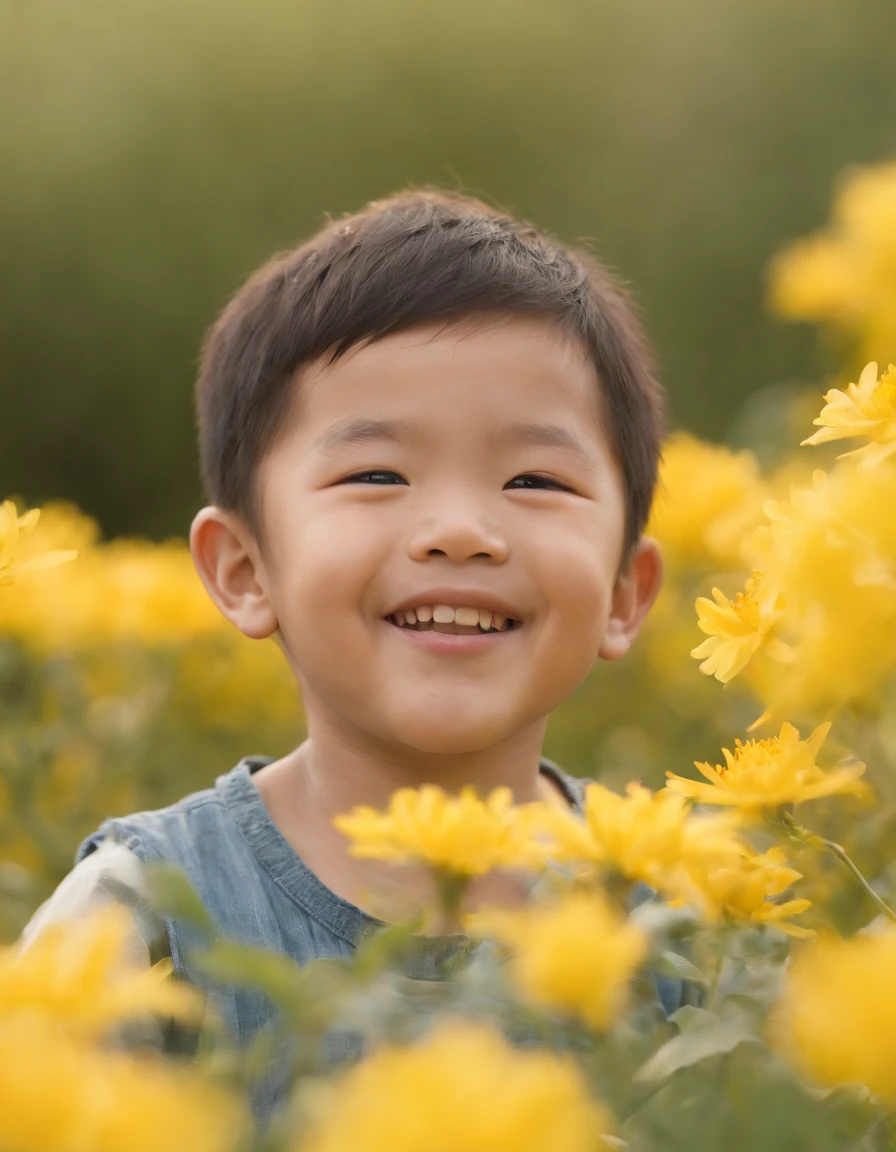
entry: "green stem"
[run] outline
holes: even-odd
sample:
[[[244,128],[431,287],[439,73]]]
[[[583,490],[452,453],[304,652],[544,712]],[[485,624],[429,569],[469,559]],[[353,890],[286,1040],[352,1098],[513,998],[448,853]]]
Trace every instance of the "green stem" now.
[[[713,956],[710,961],[712,972],[710,983],[707,993],[706,1004],[711,1010],[715,1003],[724,957],[720,953]]]
[[[831,841],[822,838],[821,842],[825,848],[841,861],[851,873],[868,896],[888,918],[896,923],[896,913],[878,894],[869,883],[842,846]]]
[[[435,870],[435,874],[440,908],[443,918],[443,929],[448,932],[457,930],[458,916],[463,895],[470,882],[469,876],[452,873],[441,870]]]
[[[824,848],[841,861],[850,872],[865,893],[880,910],[883,914],[896,923],[896,912],[880,897],[842,846],[815,833],[796,822],[790,813],[783,813],[783,824],[793,839],[799,842]]]

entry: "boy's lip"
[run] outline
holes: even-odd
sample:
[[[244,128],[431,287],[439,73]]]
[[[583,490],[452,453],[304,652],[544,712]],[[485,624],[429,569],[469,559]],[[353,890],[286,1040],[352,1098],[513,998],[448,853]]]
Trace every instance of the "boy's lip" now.
[[[499,595],[482,589],[438,587],[420,590],[406,597],[389,609],[384,618],[398,612],[409,611],[420,606],[430,606],[443,605],[454,608],[465,607],[480,608],[522,623],[522,616],[519,610]]]

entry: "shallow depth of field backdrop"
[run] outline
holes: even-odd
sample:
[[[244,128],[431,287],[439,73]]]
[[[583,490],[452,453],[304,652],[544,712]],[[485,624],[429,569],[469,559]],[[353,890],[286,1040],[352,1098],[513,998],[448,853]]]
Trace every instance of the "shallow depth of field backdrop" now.
[[[0,0],[0,495],[42,510],[43,546],[79,549],[78,561],[3,593],[0,608],[0,939],[14,937],[31,911],[71,867],[74,847],[104,816],[160,805],[209,784],[245,753],[282,754],[302,736],[300,707],[273,642],[246,642],[218,619],[192,571],[184,540],[199,503],[191,393],[202,333],[243,278],[272,252],[302,240],[324,219],[409,183],[431,182],[483,195],[572,241],[586,240],[634,289],[657,348],[676,426],[754,453],[769,466],[810,432],[825,387],[857,378],[862,365],[848,341],[833,341],[827,329],[774,317],[767,304],[769,263],[794,240],[825,226],[837,188],[852,167],[883,163],[896,153],[896,86],[891,75],[896,9],[890,0],[482,0],[437,4],[424,0],[133,0],[127,3]],[[678,577],[639,649],[617,667],[602,667],[553,721],[547,751],[573,772],[601,776],[615,787],[635,775],[650,783],[717,753],[758,714],[755,701],[699,676],[687,652],[700,641],[691,591],[677,599]],[[708,595],[713,564],[701,557],[695,591]],[[867,359],[896,359],[893,343],[870,350]]]

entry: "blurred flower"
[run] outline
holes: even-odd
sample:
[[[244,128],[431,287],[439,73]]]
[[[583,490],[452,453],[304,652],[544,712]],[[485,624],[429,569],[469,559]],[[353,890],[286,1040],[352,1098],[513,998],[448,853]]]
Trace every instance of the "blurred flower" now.
[[[196,573],[187,544],[182,540],[170,540],[159,544],[135,539],[120,539],[107,543],[98,543],[98,526],[69,504],[53,505],[43,508],[40,523],[21,547],[23,563],[40,565],[40,555],[76,540],[79,544],[79,563],[50,572],[38,585],[17,582],[0,600],[0,635],[13,636],[40,654],[85,648],[123,641],[156,647],[175,644],[234,628],[217,610]]]
[[[557,861],[585,862],[615,871],[630,880],[642,881],[666,891],[676,893],[687,887],[686,873],[689,866],[738,858],[743,852],[743,845],[734,832],[738,822],[736,816],[712,816],[694,813],[683,798],[667,790],[655,793],[632,781],[623,797],[597,783],[589,784],[585,790],[584,819],[573,813],[556,809],[545,810],[542,817],[544,829],[554,840],[549,846],[550,856]]]
[[[771,309],[786,319],[811,320],[854,331],[861,327],[861,316],[855,306],[857,298],[849,299],[850,289],[854,287],[858,268],[851,264],[845,246],[839,245],[823,234],[796,240],[772,261],[770,268],[771,285],[768,300]]]
[[[803,1072],[826,1086],[862,1083],[891,1106],[896,1106],[896,986],[892,977],[896,967],[896,933],[890,930],[877,934],[864,934],[849,940],[821,939],[794,957],[788,969],[786,989],[772,1018],[771,1036],[774,1044],[785,1052]]]
[[[826,405],[814,423],[821,426],[819,431],[802,441],[802,445],[817,445],[828,441],[859,436],[867,438],[869,442],[862,447],[843,454],[840,458],[853,456],[869,467],[879,463],[896,451],[896,366],[891,364],[879,382],[877,376],[878,363],[870,362],[864,369],[857,384],[849,383],[845,392],[835,388],[825,394]]]
[[[703,912],[715,920],[726,914],[734,920],[773,925],[790,935],[809,938],[815,935],[812,930],[790,923],[790,918],[807,910],[812,904],[808,899],[797,899],[776,903],[772,898],[780,895],[803,875],[786,865],[786,856],[783,849],[776,847],[761,855],[748,855],[736,863],[692,871]]]
[[[178,654],[175,680],[171,688],[170,707],[196,725],[232,730],[251,730],[260,723],[275,721],[292,722],[297,729],[301,721],[302,709],[299,691],[282,651],[273,638],[250,639],[231,626],[219,633],[197,638],[182,646]]]
[[[786,318],[812,321],[826,326],[856,349],[859,364],[881,357],[896,359],[896,162],[854,169],[844,181],[837,196],[828,228],[812,236],[798,241],[777,257],[770,268],[770,307]]]
[[[163,960],[148,969],[135,969],[123,963],[125,939],[132,927],[131,913],[121,905],[113,904],[100,908],[89,918],[49,924],[23,950],[15,946],[0,950],[0,1031],[6,1028],[10,1018],[19,1015],[42,1018],[48,1025],[88,1038],[98,1038],[114,1025],[153,1013],[197,1021],[203,1014],[203,999],[193,987],[170,981],[171,959]]]
[[[735,452],[725,446],[703,442],[687,432],[677,432],[663,446],[660,480],[646,531],[660,542],[665,557],[673,566],[684,568],[708,564],[739,564],[742,534],[759,520],[764,493],[758,462],[750,451]]]
[[[791,485],[789,502],[769,499],[763,506],[770,523],[752,534],[748,546],[754,563],[763,567],[770,584],[787,591],[787,612],[780,624],[781,638],[787,642],[791,660],[786,665],[770,660],[751,661],[744,678],[779,719],[800,712],[829,715],[847,703],[872,704],[896,666],[896,519],[890,513],[896,499],[896,466],[884,462],[872,471],[845,462],[829,473],[816,469],[810,485]]]
[[[571,1060],[547,1052],[515,1049],[484,1024],[453,1021],[442,1024],[420,1041],[406,1048],[383,1047],[330,1084],[319,1086],[317,1098],[307,1098],[311,1117],[310,1131],[292,1147],[297,1152],[416,1152],[422,1149],[461,1149],[479,1152],[596,1152],[604,1147],[610,1119],[601,1105],[592,1098],[583,1076]]]
[[[418,860],[435,869],[458,876],[474,876],[502,867],[540,868],[545,860],[545,850],[532,834],[532,815],[542,804],[514,806],[512,791],[506,787],[495,788],[483,801],[471,786],[464,787],[458,797],[451,796],[438,786],[427,784],[418,789],[402,788],[393,793],[385,814],[363,804],[333,818],[333,825],[353,841],[349,851],[354,855],[404,862]]]
[[[40,1016],[21,1014],[3,1020],[0,1029],[0,1147],[11,1152],[168,1152],[174,1146],[196,1152],[228,1152],[243,1147],[251,1125],[242,1103],[185,1066],[168,1068],[160,1059],[136,1059],[81,1043],[51,1027]]]
[[[535,1005],[576,1015],[597,1031],[608,1028],[624,1007],[628,984],[648,951],[647,938],[641,930],[627,923],[603,893],[572,891],[557,902],[518,910],[487,909],[464,918],[465,929],[477,935],[498,939],[513,951],[509,972],[524,998]]]
[[[14,502],[5,499],[0,505],[0,583],[9,583],[27,573],[47,570],[72,560],[79,554],[73,550],[46,550],[22,557],[22,537],[34,530],[40,516],[40,509],[32,509],[19,518]]]
[[[789,502],[769,499],[762,505],[769,524],[761,527],[750,537],[750,548],[770,570],[775,583],[793,590],[793,598],[800,603],[812,598],[830,601],[841,568],[856,587],[876,586],[896,590],[896,525],[889,513],[896,495],[896,468],[882,465],[871,474],[859,467],[841,465],[831,475],[818,468],[813,472],[811,485],[791,485]],[[838,565],[832,578],[831,563]]]
[[[723,747],[725,766],[694,762],[709,784],[691,780],[667,771],[667,787],[678,794],[705,804],[730,805],[750,810],[758,810],[840,793],[865,794],[866,786],[856,781],[865,771],[864,763],[853,761],[834,771],[825,773],[814,762],[831,726],[829,721],[817,727],[805,741],[800,741],[798,730],[785,721],[777,737],[742,742],[736,738],[734,753]]]
[[[766,586],[763,574],[756,569],[745,583],[745,590],[730,601],[717,587],[711,590],[715,602],[703,597],[697,598],[698,627],[710,637],[691,651],[691,656],[702,660],[699,671],[714,676],[723,683],[727,683],[743,669],[763,643],[780,659],[788,659],[790,654],[786,646],[770,637],[770,631],[784,612],[785,600],[782,594],[773,587]]]
[[[63,654],[77,656],[91,703],[109,697],[98,706],[128,707],[135,735],[162,702],[195,728],[204,723],[233,731],[270,720],[301,724],[301,708],[294,679],[276,641],[246,638],[218,611],[198,577],[186,541],[173,539],[159,544],[128,538],[101,544],[98,524],[68,502],[48,502],[30,531],[18,540],[23,564],[75,548],[79,563],[46,573],[40,581],[18,581],[4,588],[0,601],[0,639],[11,637],[37,657]],[[160,685],[159,666],[150,664],[157,651],[177,656],[173,666],[162,669],[165,682]]]

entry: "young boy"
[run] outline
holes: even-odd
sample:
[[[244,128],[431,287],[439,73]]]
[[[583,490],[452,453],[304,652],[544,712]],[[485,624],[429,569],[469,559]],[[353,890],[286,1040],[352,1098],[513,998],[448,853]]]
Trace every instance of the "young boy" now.
[[[208,504],[193,520],[189,543],[198,573],[219,610],[249,638],[275,636],[301,689],[309,736],[285,758],[246,757],[210,787],[167,808],[108,820],[78,848],[76,867],[25,929],[25,946],[45,924],[113,898],[141,903],[140,861],[167,859],[180,865],[226,934],[298,959],[349,955],[367,928],[417,911],[430,893],[427,871],[353,857],[331,818],[361,803],[384,808],[394,789],[434,782],[453,792],[470,783],[482,794],[507,784],[519,803],[542,799],[579,808],[582,783],[539,756],[549,714],[582,683],[596,659],[616,660],[628,650],[660,587],[661,561],[656,544],[641,535],[654,492],[664,407],[647,341],[625,294],[594,260],[467,196],[427,191],[401,193],[327,226],[309,242],[263,266],[234,297],[207,338],[197,390],[200,453]],[[239,1043],[246,1044],[271,1015],[260,992],[208,988]],[[472,884],[464,911],[483,904],[519,905],[526,898],[517,877],[495,873]],[[166,941],[177,975],[207,987],[187,955],[196,940],[187,924],[165,920]],[[406,975],[432,978],[437,954],[461,934],[423,936]],[[270,1114],[284,1088],[274,1071],[255,1096],[257,1114]],[[160,954],[159,943],[134,934],[132,954],[145,963]],[[347,1058],[351,1045],[335,1039],[332,1058]]]

